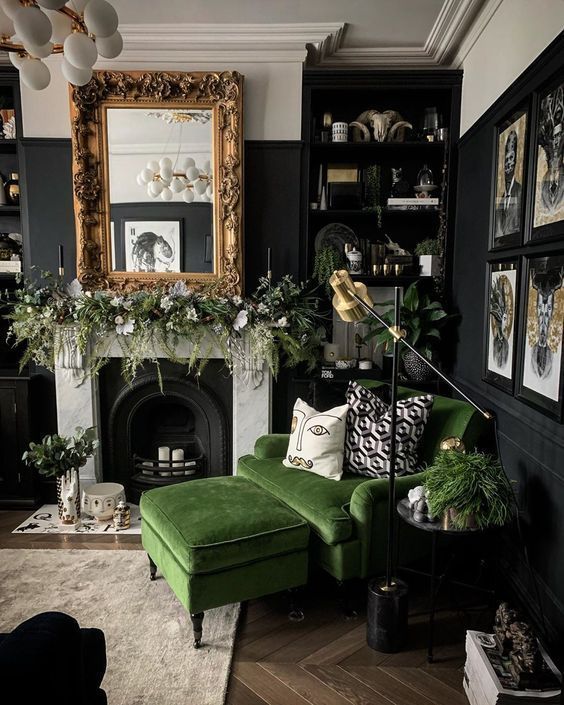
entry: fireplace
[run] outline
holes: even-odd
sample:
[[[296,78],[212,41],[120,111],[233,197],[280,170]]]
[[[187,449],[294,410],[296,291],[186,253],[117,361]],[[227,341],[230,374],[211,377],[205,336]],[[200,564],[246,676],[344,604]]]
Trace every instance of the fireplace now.
[[[227,411],[232,405],[231,379],[225,372],[220,361],[211,361],[198,379],[187,375],[184,367],[163,361],[161,365],[162,390],[154,369],[137,376],[132,385],[127,385],[119,376],[119,361],[113,360],[102,372],[100,383],[100,398],[102,414],[102,453],[103,480],[118,482],[125,486],[128,499],[137,504],[142,492],[150,488],[231,472],[230,441],[231,430]]]

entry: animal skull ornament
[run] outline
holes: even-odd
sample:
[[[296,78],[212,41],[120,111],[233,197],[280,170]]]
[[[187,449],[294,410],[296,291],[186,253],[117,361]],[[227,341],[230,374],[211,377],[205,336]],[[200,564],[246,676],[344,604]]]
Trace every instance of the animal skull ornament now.
[[[393,110],[387,110],[381,113],[373,108],[362,113],[355,122],[364,125],[371,126],[375,141],[380,142],[403,142],[405,138],[405,128],[412,129],[412,124],[404,120],[398,112]],[[358,133],[358,127],[353,127],[353,141],[360,141],[360,137]]]

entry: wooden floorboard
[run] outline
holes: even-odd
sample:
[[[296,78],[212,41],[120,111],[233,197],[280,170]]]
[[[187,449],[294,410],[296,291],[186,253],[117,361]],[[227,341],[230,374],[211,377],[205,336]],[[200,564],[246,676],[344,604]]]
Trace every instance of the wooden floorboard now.
[[[412,612],[417,613],[410,621],[407,646],[397,654],[382,654],[371,649],[366,645],[365,586],[360,585],[357,597],[360,617],[347,622],[341,610],[331,581],[326,580],[308,590],[303,600],[305,620],[296,624],[288,620],[288,601],[285,595],[276,595],[249,602],[244,607],[238,631],[226,705],[465,705],[467,701],[462,688],[465,626],[454,613],[440,613],[436,625],[435,663],[427,664],[426,653],[428,628],[426,615],[419,612],[425,607],[426,593],[413,595]],[[29,516],[30,511],[0,511],[0,548],[64,548],[118,550],[142,550],[140,535],[13,535],[12,530]]]

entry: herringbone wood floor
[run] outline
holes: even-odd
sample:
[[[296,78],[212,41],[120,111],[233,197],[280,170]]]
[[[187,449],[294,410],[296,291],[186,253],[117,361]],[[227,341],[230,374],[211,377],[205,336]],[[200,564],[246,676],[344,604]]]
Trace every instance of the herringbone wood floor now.
[[[455,613],[442,613],[436,628],[435,664],[428,665],[426,661],[427,615],[411,615],[407,648],[398,654],[388,655],[372,651],[365,642],[366,621],[362,608],[365,586],[358,586],[359,618],[351,621],[346,620],[331,582],[319,581],[309,588],[303,599],[306,618],[302,623],[292,623],[287,618],[288,606],[285,596],[278,595],[250,602],[244,609],[236,641],[232,674],[226,705],[468,705],[462,689],[462,669],[464,658],[464,626]],[[0,515],[0,548],[82,548],[120,550],[141,549],[140,540],[137,536],[102,536],[98,537],[38,535],[12,535],[11,530],[30,515],[28,511],[2,511]],[[425,595],[415,594],[412,612],[424,605]]]

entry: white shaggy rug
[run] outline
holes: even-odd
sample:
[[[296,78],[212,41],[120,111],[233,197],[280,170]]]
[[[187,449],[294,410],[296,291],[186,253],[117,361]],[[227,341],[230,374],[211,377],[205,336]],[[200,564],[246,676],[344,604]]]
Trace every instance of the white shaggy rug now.
[[[101,628],[105,633],[108,665],[102,686],[111,705],[224,705],[240,605],[233,605],[208,611],[205,616],[202,649],[193,650],[191,619],[162,577],[150,582],[148,560],[144,551],[135,550],[21,549],[2,549],[0,553],[0,632],[10,631],[27,618],[44,611],[63,611],[76,618],[81,626]]]

